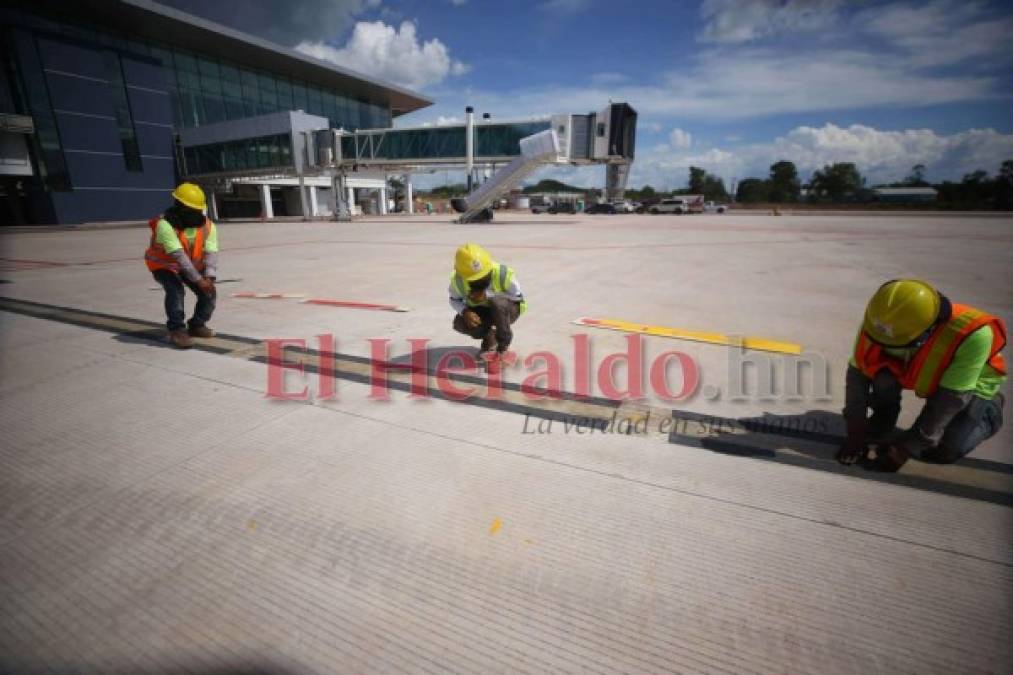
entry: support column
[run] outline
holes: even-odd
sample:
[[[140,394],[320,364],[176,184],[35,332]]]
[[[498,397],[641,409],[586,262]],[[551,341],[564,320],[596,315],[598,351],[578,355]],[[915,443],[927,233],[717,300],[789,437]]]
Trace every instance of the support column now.
[[[332,185],[331,194],[333,218],[336,221],[350,221],[351,219],[349,204],[346,200],[347,195],[346,180],[343,173],[336,173],[332,179]]]
[[[262,218],[267,219],[273,219],[274,216],[273,211],[273,205],[271,200],[270,185],[265,184],[260,186],[261,190],[261,196]]]
[[[382,187],[378,189],[379,194],[378,197],[379,205],[379,209],[380,215],[386,215],[388,211],[387,208],[387,191],[386,187]]]
[[[351,187],[346,188],[347,196],[347,202],[350,213],[356,204],[355,199],[355,189]]]
[[[413,187],[410,174],[405,174],[404,178],[405,190],[406,210],[408,214],[414,214],[414,204]]]
[[[208,217],[214,222],[218,222],[218,211],[215,191],[212,188],[208,193]],[[14,196],[16,197],[16,192]]]
[[[316,213],[310,211],[310,207],[307,196],[304,176],[301,172],[299,175],[299,189],[301,209],[302,220],[308,220]]]
[[[317,187],[310,185],[308,189],[309,214],[311,218],[316,217],[318,213],[318,202]]]
[[[466,107],[465,124],[465,132],[466,136],[465,141],[466,162],[467,186],[468,194],[473,190],[473,178],[474,168],[473,159],[474,123],[473,106]]]

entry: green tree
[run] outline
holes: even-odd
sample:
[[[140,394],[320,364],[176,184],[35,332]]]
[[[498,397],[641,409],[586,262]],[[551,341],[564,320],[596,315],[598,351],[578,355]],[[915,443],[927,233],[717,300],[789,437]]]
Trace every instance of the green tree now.
[[[800,190],[800,183],[796,167],[792,161],[782,160],[770,165],[769,188],[768,201],[778,203],[798,202]]]
[[[837,202],[855,198],[863,189],[864,181],[855,164],[850,162],[843,162],[825,166],[821,169],[815,171],[810,182],[812,191],[816,198]]]
[[[736,194],[736,201],[743,203],[755,203],[768,201],[769,191],[769,185],[768,181],[758,178],[745,178],[739,182]]]
[[[930,184],[925,179],[925,173],[926,169],[925,165],[920,163],[913,166],[909,175],[905,178],[904,183],[905,186],[916,187],[925,187]]]
[[[706,200],[715,201],[727,201],[729,196],[722,179],[707,172],[704,177],[703,184],[703,188],[702,192]]]
[[[998,175],[995,180],[995,207],[1004,210],[1013,210],[1013,160],[1006,160],[1002,164]]]
[[[689,168],[689,181],[688,188],[690,194],[700,194],[704,192],[704,183],[706,176],[706,172],[703,168],[691,166]]]

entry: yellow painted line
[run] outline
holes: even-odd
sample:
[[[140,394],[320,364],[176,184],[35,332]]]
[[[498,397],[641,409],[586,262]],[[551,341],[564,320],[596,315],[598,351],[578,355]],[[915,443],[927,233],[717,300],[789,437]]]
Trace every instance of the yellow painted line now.
[[[491,534],[495,534],[499,532],[502,527],[502,522],[501,518],[496,517],[493,521],[490,527],[489,532]]]
[[[792,354],[802,354],[802,348],[800,344],[757,337],[734,337],[718,333],[696,331],[616,320],[581,317],[572,323],[579,325],[617,331],[678,339],[764,351]]]

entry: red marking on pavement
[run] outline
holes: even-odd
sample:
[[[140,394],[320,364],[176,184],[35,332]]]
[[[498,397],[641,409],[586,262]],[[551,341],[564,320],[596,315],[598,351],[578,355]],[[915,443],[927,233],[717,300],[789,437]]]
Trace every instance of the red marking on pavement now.
[[[305,304],[312,304],[347,308],[384,311],[405,312],[409,309],[394,305],[337,300],[314,298],[301,301]]]

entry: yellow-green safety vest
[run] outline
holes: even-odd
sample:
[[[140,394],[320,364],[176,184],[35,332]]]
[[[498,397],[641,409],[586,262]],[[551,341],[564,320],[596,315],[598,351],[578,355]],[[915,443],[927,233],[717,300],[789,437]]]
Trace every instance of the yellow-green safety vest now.
[[[493,263],[496,268],[493,274],[490,286],[493,293],[505,293],[514,279],[514,270],[505,264]],[[470,284],[454,271],[451,276],[451,283],[460,296],[464,299],[466,305],[470,307],[479,306],[489,306],[488,297],[484,302],[476,303],[471,300],[469,295]],[[519,304],[519,309],[521,314],[525,313],[527,306],[527,301],[522,299]]]

